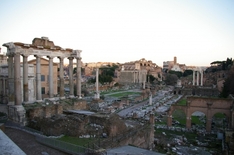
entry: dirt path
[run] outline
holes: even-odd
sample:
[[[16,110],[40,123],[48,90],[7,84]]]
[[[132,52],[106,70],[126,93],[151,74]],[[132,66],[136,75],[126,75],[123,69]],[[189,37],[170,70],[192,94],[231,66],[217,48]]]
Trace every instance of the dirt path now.
[[[41,144],[36,141],[35,136],[26,132],[16,129],[5,127],[5,129],[4,133],[17,145],[28,155],[67,155],[67,153],[64,153],[55,149],[49,147]]]

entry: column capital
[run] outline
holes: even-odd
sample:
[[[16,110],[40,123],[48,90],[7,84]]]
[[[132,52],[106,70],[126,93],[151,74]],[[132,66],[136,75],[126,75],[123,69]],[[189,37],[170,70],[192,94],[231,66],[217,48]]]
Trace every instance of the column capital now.
[[[62,60],[66,57],[61,56],[56,57],[61,60]]]
[[[22,56],[27,58],[29,55],[30,54],[22,54]]]
[[[14,53],[14,56],[20,56],[20,53]]]
[[[47,58],[52,59],[55,57],[53,56],[47,56]]]
[[[34,57],[39,58],[43,57],[39,55],[34,55]]]
[[[80,52],[81,54],[82,50],[73,50],[71,55],[74,57],[79,58],[80,56]]]
[[[75,58],[73,57],[68,57],[69,60],[73,60]]]

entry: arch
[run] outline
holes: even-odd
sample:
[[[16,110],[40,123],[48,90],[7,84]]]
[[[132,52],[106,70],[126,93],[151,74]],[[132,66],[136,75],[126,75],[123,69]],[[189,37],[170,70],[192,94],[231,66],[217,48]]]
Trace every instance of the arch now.
[[[193,128],[195,125],[195,130],[204,130],[206,127],[206,120],[207,118],[204,112],[198,111],[194,111],[196,112],[191,113],[191,127]]]
[[[178,126],[176,125],[183,126],[183,123],[185,127],[186,123],[186,112],[184,110],[180,109],[175,109],[172,114],[172,125]]]
[[[228,123],[229,118],[225,113],[219,112],[218,113],[214,113],[214,115],[212,117],[212,125],[216,125],[215,126],[211,126],[211,128],[217,130],[217,131],[221,130],[225,130],[223,129],[228,127],[227,121]]]
[[[186,128],[191,128],[191,117],[194,112],[198,111],[204,113],[206,116],[206,131],[209,132],[211,131],[212,119],[215,113],[222,113],[226,115],[228,122],[229,120],[228,125],[229,127],[234,128],[232,117],[230,117],[234,115],[232,108],[233,106],[233,100],[231,99],[211,98],[203,97],[199,97],[189,96],[191,97],[187,97],[187,101],[186,106],[172,105],[169,110],[168,113],[168,118],[167,123],[169,127],[172,125],[172,113],[177,109],[182,109],[186,114],[187,121],[186,122]]]
[[[171,105],[169,112],[168,110],[167,118],[168,116],[167,123],[167,124],[169,127],[172,126],[172,115],[175,110],[182,110],[186,115],[187,117],[187,111],[185,106],[183,106],[173,105],[172,107]]]

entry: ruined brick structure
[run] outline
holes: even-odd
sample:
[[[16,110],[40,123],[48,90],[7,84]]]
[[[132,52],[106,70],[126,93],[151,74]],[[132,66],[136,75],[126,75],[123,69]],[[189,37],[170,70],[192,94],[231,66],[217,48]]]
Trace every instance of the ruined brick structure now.
[[[212,117],[217,113],[223,113],[225,114],[227,119],[229,122],[229,127],[233,129],[234,127],[234,120],[233,103],[234,105],[233,99],[212,98],[204,97],[194,97],[190,96],[192,97],[187,97],[187,101],[186,106],[177,105],[173,105],[171,106],[169,111],[168,112],[168,117],[167,124],[168,126],[172,126],[172,115],[175,110],[182,110],[186,115],[186,128],[190,129],[191,127],[191,116],[194,112],[198,111],[204,113],[206,116],[206,131],[210,132],[211,130]]]
[[[85,100],[77,100],[79,101],[75,101],[72,103],[65,103],[65,105],[63,104],[54,104],[51,102],[50,101],[48,105],[40,105],[40,104],[36,107],[29,105],[25,105],[25,108],[27,112],[27,118],[29,121],[36,117],[41,118],[48,118],[54,115],[61,114],[63,114],[63,110],[83,110],[87,109],[87,104]]]

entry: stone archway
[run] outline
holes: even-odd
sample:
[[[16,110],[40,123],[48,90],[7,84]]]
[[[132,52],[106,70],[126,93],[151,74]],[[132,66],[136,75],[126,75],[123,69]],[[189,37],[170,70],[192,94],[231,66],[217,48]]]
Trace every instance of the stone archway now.
[[[224,130],[225,128],[229,128],[229,126],[228,126],[229,124],[227,124],[229,121],[226,115],[226,114],[219,112],[217,113],[215,113],[212,118],[212,126],[211,124],[212,129],[217,130],[215,131]]]
[[[191,127],[191,116],[194,112],[199,111],[205,114],[206,116],[206,131],[209,132],[211,131],[212,116],[213,117],[215,113],[224,113],[229,121],[228,127],[234,128],[233,115],[233,100],[231,99],[212,98],[202,97],[187,97],[187,102],[185,106],[177,105],[173,105],[171,106],[169,112],[168,110],[168,115],[167,124],[169,127],[172,126],[172,114],[175,110],[179,109],[184,111],[186,115],[186,128],[190,129]]]

